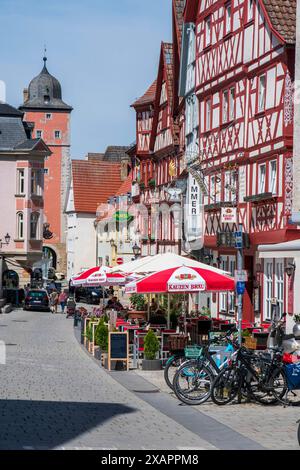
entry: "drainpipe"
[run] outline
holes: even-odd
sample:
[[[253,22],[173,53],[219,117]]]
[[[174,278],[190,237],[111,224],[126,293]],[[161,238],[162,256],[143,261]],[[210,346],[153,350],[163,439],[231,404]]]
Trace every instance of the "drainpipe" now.
[[[292,216],[291,221],[296,224],[300,224],[300,96],[299,92],[300,82],[300,0],[297,0],[296,31],[295,65],[295,96],[297,99],[294,104],[294,121],[293,164],[293,203]]]

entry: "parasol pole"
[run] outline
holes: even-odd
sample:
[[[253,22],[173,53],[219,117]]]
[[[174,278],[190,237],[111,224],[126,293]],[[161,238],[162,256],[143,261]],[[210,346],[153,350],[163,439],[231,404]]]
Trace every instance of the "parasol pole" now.
[[[166,294],[168,295],[168,311],[167,326],[169,330],[170,328],[170,293]]]

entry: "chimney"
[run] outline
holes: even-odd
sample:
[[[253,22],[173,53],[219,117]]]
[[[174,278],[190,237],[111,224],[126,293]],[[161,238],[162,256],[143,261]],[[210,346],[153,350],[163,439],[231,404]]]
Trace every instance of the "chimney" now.
[[[28,100],[29,98],[29,92],[28,88],[25,88],[23,91],[23,100],[25,104]]]

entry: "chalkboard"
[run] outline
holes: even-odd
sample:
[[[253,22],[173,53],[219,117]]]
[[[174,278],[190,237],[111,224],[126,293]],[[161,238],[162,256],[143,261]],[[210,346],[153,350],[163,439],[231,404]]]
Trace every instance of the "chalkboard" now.
[[[128,353],[128,337],[127,333],[111,333],[110,336],[110,357],[112,360],[115,359],[127,359]]]

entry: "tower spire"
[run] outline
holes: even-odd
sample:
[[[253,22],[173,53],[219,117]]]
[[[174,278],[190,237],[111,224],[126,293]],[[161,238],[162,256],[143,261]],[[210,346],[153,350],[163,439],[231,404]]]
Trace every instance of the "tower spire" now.
[[[44,47],[44,55],[43,59],[44,63],[44,69],[48,70],[47,69],[46,65],[47,59],[47,49],[45,44]]]

